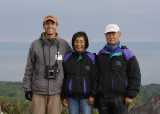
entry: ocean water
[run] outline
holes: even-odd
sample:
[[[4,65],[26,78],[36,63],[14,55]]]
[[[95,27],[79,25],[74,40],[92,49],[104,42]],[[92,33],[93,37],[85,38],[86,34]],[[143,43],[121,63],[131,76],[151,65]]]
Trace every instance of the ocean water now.
[[[25,68],[27,60],[27,57],[29,49],[31,43],[27,43],[9,42],[0,42],[0,81],[22,81],[23,79]],[[154,83],[160,84],[160,42],[122,42],[122,45],[126,45],[136,56],[138,60],[140,66],[142,78],[142,83],[143,85],[147,84]],[[89,46],[88,51],[98,53],[99,50],[102,49],[105,44],[105,42],[90,42]]]

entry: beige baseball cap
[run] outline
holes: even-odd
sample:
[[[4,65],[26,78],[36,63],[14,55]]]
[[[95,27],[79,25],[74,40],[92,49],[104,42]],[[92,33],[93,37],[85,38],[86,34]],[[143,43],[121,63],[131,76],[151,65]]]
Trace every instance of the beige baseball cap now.
[[[112,32],[120,32],[120,29],[118,25],[114,24],[109,24],[106,26],[105,33]]]
[[[46,22],[46,21],[50,20],[54,21],[57,25],[58,23],[58,21],[56,16],[50,14],[50,15],[45,16],[44,21],[42,22]]]

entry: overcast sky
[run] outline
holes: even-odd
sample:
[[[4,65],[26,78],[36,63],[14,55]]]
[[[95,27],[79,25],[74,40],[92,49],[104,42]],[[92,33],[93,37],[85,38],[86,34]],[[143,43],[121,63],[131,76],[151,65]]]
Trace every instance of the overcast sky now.
[[[147,41],[160,42],[160,0],[0,0],[0,42],[30,42],[38,38],[43,31],[42,27],[42,23],[44,18],[47,14],[53,14],[57,16],[59,23],[59,28],[57,31],[59,35],[68,41],[71,41],[72,35],[76,32],[81,31],[85,31],[88,36],[90,41],[105,41],[104,32],[106,24],[118,24],[122,33],[121,40],[126,42],[133,41],[142,42]]]

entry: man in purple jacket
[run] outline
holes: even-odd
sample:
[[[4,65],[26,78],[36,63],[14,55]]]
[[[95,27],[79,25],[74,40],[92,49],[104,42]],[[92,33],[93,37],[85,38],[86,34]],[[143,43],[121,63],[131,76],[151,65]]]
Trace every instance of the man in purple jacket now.
[[[127,114],[128,112],[128,106],[133,100],[133,99],[138,93],[140,89],[141,76],[140,71],[139,65],[135,56],[126,46],[122,46],[120,41],[119,40],[121,36],[121,33],[119,27],[115,24],[108,24],[110,25],[106,26],[105,35],[107,43],[99,52],[98,57],[98,65],[100,74],[99,75],[99,80],[98,99],[98,109],[100,114]]]

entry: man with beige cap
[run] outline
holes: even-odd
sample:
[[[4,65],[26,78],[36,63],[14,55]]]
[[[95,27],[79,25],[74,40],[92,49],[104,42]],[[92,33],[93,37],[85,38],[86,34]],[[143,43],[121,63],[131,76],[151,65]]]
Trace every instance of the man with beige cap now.
[[[64,75],[63,70],[62,64],[64,56],[71,51],[71,48],[67,42],[63,39],[61,39],[56,31],[58,28],[58,21],[56,16],[52,15],[48,15],[44,18],[43,25],[43,29],[46,31],[41,34],[40,38],[32,42],[29,51],[26,68],[25,71],[23,81],[23,86],[25,93],[25,98],[29,100],[30,102],[30,110],[31,114],[61,114],[61,111],[62,107],[60,95],[62,87]]]
[[[120,41],[119,40],[121,36],[121,33],[119,28],[118,25],[114,24],[110,24],[106,26],[105,35],[107,43],[106,44],[99,52],[98,57],[98,65],[100,73],[99,75],[99,79],[98,100],[98,109],[100,114],[127,114],[128,112],[128,106],[133,100],[133,99],[138,93],[140,89],[141,76],[140,71],[139,65],[135,56],[126,46],[122,46]]]

